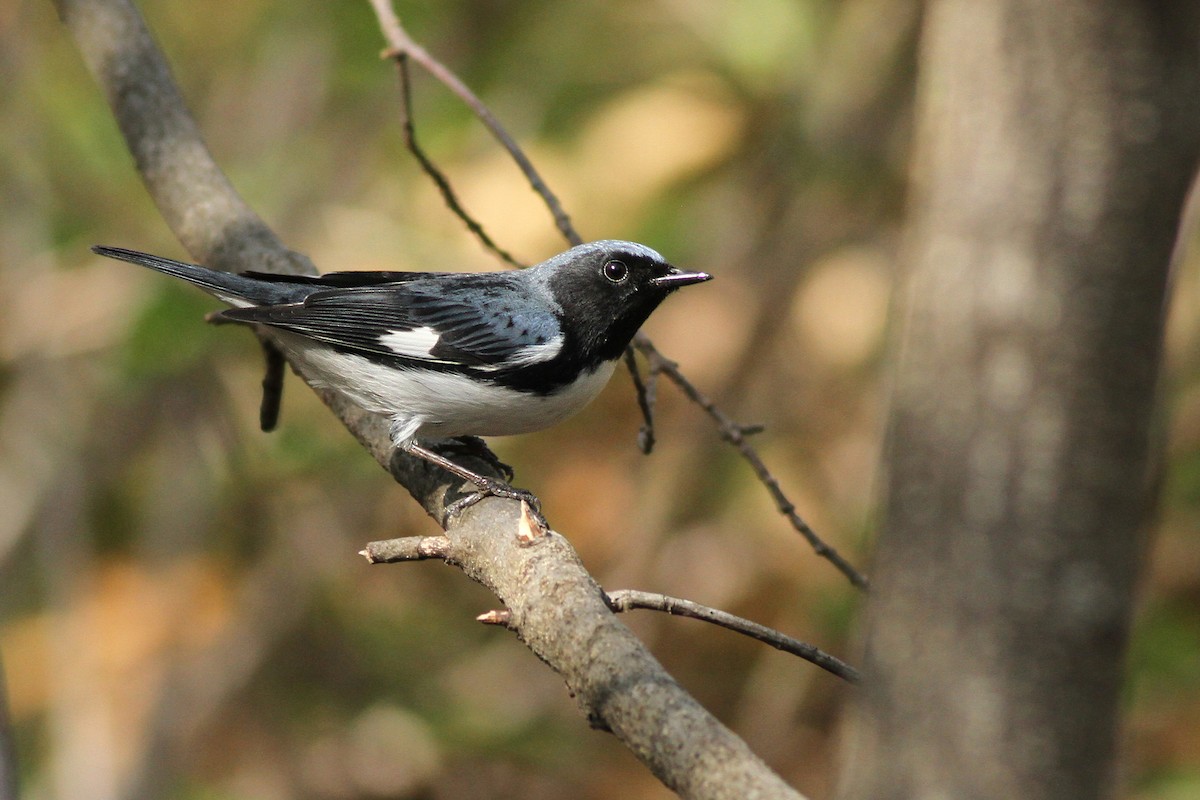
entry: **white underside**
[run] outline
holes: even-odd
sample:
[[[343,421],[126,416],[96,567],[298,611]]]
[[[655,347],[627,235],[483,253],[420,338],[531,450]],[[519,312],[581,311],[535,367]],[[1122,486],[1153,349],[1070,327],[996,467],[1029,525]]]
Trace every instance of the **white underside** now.
[[[364,357],[311,346],[304,338],[285,335],[280,337],[303,367],[306,374],[320,385],[337,390],[365,409],[392,417],[392,439],[399,447],[415,439],[466,436],[501,436],[527,433],[551,427],[580,411],[603,389],[614,371],[616,361],[605,362],[553,396],[532,395],[507,388],[479,383],[461,375],[442,372],[386,368]]]

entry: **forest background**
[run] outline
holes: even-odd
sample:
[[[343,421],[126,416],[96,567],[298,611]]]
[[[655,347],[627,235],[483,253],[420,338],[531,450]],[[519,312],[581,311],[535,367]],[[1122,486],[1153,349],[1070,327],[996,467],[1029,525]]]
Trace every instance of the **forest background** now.
[[[496,600],[456,572],[434,564],[369,567],[355,554],[366,541],[437,530],[300,383],[289,377],[280,431],[256,432],[261,352],[250,336],[200,324],[216,303],[162,278],[91,256],[87,247],[102,242],[185,258],[138,181],[109,111],[48,3],[17,0],[0,9],[0,651],[25,782],[34,797],[121,797],[122,787],[153,778],[180,797],[405,796],[656,798],[671,796],[617,741],[589,729],[559,680],[508,634],[473,621]],[[409,30],[481,94],[537,163],[587,238],[634,238],[718,280],[665,303],[647,328],[660,348],[740,419],[768,426],[755,441],[806,519],[853,561],[870,567],[887,395],[889,318],[909,165],[919,4],[897,0],[741,3],[398,3]],[[402,145],[394,70],[378,58],[383,39],[367,3],[274,4],[250,0],[213,9],[190,3],[141,3],[220,165],[275,230],[324,269],[500,269],[447,209]],[[620,372],[598,402],[574,420],[545,433],[493,442],[605,586],[668,592],[736,612],[841,654],[852,654],[859,594],[785,525],[760,485],[693,406],[663,386],[657,450],[647,459],[635,447],[640,418],[629,381]],[[1176,268],[1160,429],[1162,504],[1149,544],[1125,701],[1124,796],[1171,799],[1200,793],[1200,317],[1200,272],[1192,246]],[[836,772],[837,723],[848,688],[808,664],[715,628],[660,616],[626,617],[671,672],[801,792],[825,797]],[[564,247],[526,183],[463,108],[432,80],[417,82],[417,130],[470,209],[505,247],[531,263]]]

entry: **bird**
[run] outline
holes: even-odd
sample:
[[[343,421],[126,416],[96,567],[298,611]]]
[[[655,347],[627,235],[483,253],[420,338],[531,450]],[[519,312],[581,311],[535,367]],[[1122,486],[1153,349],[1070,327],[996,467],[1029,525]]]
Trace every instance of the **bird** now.
[[[601,392],[637,331],[664,299],[681,287],[711,280],[710,273],[678,269],[652,248],[630,241],[602,240],[577,245],[534,266],[505,272],[346,271],[307,276],[250,271],[236,274],[119,247],[94,246],[95,254],[137,264],[192,283],[232,307],[210,316],[211,321],[237,323],[264,330],[314,386],[337,391],[365,410],[388,417],[391,443],[398,449],[436,465],[475,485],[477,491],[446,508],[446,519],[487,495],[523,500],[540,516],[539,506],[533,494],[467,468],[429,447],[427,441],[451,439],[490,455],[478,437],[516,435],[549,428],[578,412]]]

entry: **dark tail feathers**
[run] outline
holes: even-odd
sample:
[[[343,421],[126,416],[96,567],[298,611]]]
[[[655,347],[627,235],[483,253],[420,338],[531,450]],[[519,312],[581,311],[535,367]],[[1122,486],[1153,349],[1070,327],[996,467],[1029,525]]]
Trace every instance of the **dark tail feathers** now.
[[[269,281],[236,274],[211,270],[204,267],[127,249],[94,245],[92,251],[99,255],[141,265],[184,280],[198,286],[219,299],[233,306],[271,305],[302,301],[315,287],[290,283],[286,281]]]

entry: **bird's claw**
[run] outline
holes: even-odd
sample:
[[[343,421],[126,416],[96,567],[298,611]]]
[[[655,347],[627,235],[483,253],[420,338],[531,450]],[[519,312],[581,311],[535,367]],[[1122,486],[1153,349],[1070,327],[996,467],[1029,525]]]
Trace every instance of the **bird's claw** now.
[[[541,511],[540,500],[530,491],[514,487],[502,481],[484,476],[479,476],[482,480],[476,483],[477,490],[447,505],[444,510],[443,519],[444,524],[486,497],[492,496],[524,502],[528,506],[533,517],[543,529],[549,529],[548,524]]]

